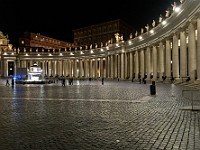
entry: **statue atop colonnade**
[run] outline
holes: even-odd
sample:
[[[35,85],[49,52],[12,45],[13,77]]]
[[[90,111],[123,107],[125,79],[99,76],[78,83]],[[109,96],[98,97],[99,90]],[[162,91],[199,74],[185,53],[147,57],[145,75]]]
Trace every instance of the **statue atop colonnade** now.
[[[149,25],[148,23],[145,27],[147,32],[149,31]]]
[[[115,33],[116,42],[117,44],[120,40],[120,38],[119,33]]]
[[[180,3],[183,4],[184,0],[180,0]]]
[[[159,23],[162,23],[163,18],[162,15],[163,14],[160,14],[159,19]]]
[[[173,11],[175,11],[176,7],[176,2],[172,3],[174,4],[171,4]]]

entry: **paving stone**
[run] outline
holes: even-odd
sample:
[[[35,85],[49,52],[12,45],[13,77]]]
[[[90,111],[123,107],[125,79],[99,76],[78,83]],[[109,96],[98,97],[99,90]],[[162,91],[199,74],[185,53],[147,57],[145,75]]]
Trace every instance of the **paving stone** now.
[[[200,111],[193,111],[180,108],[190,106],[190,100],[182,96],[182,90],[191,90],[194,88],[179,85],[156,83],[156,96],[150,96],[149,84],[140,84],[129,81],[116,81],[106,80],[102,86],[100,80],[90,82],[82,80],[80,82],[74,81],[74,85],[67,85],[63,87],[59,83],[43,85],[15,85],[14,88],[5,86],[6,81],[0,78],[0,150],[64,150],[155,150],[191,150],[199,150],[200,136]]]

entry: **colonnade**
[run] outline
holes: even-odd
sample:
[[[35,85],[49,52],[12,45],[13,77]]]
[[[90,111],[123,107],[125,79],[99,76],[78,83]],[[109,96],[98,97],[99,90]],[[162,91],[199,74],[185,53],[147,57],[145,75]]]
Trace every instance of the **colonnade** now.
[[[43,59],[26,59],[25,56],[19,58],[18,67],[25,67],[29,68],[35,61],[40,66],[41,66],[47,76],[61,75],[66,76],[78,78],[78,77],[89,78],[97,78],[101,77],[113,79],[115,78],[126,79],[132,79],[145,78],[148,80],[162,80],[165,75],[167,79],[173,77],[177,80],[182,79],[188,77],[193,81],[200,78],[200,20],[199,18],[194,22],[190,22],[187,28],[184,28],[175,33],[172,33],[171,36],[158,42],[140,49],[132,51],[128,48],[126,43],[120,46],[120,50],[116,53],[99,57],[98,55],[90,57],[76,57],[70,58],[64,57],[57,59],[41,58]]]
[[[200,3],[196,1],[188,1],[184,7],[185,7],[183,14],[176,16],[172,16],[171,20],[171,24],[166,27],[160,25],[157,30],[158,31],[151,36],[155,38],[150,38],[150,33],[145,33],[149,40],[139,41],[143,39],[131,39],[128,41],[119,42],[117,47],[115,44],[111,44],[109,49],[105,49],[104,53],[96,51],[98,49],[93,49],[94,53],[91,55],[83,55],[79,54],[72,56],[64,55],[61,57],[49,57],[46,55],[40,54],[38,57],[36,54],[28,57],[23,54],[12,56],[17,59],[16,63],[16,67],[21,68],[29,68],[35,61],[40,66],[41,66],[47,76],[62,76],[78,78],[103,78],[113,79],[117,78],[124,79],[137,80],[140,78],[146,78],[146,80],[162,81],[164,76],[167,81],[173,77],[177,82],[181,80],[182,81],[189,77],[191,81],[196,81],[200,79],[200,16],[197,10],[197,15],[194,15],[188,11],[187,6],[194,12],[193,6],[196,10],[196,5]],[[8,61],[10,61],[11,57],[5,56],[1,53],[3,62],[1,66],[4,66],[2,72],[8,72],[6,65]],[[177,16],[181,22],[187,13],[191,18],[182,23],[178,22],[176,18]],[[7,73],[2,74],[6,77]],[[145,36],[143,36],[144,40]]]
[[[18,68],[29,68],[35,63],[43,69],[44,75],[56,77],[54,76],[61,76],[79,78],[91,78],[106,77],[105,74],[105,59],[103,58],[94,58],[80,59],[76,58],[72,59],[66,59],[64,58],[56,60],[57,59],[50,60],[43,58],[45,59],[34,59],[30,61],[31,60],[19,60]]]

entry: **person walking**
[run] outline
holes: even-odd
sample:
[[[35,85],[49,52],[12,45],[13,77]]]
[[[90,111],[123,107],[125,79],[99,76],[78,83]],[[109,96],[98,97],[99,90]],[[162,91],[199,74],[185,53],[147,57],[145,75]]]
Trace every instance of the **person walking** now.
[[[8,78],[6,81],[6,86],[9,86],[10,85],[9,80]]]

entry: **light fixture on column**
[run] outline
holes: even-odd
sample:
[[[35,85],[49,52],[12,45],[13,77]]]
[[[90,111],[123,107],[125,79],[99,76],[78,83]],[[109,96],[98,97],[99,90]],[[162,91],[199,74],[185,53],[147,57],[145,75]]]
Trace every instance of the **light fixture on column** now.
[[[176,7],[175,10],[176,13],[180,11],[180,7]]]
[[[162,25],[166,25],[167,22],[164,20],[162,23]]]
[[[154,32],[153,28],[151,31],[150,29],[150,33],[153,34]]]

